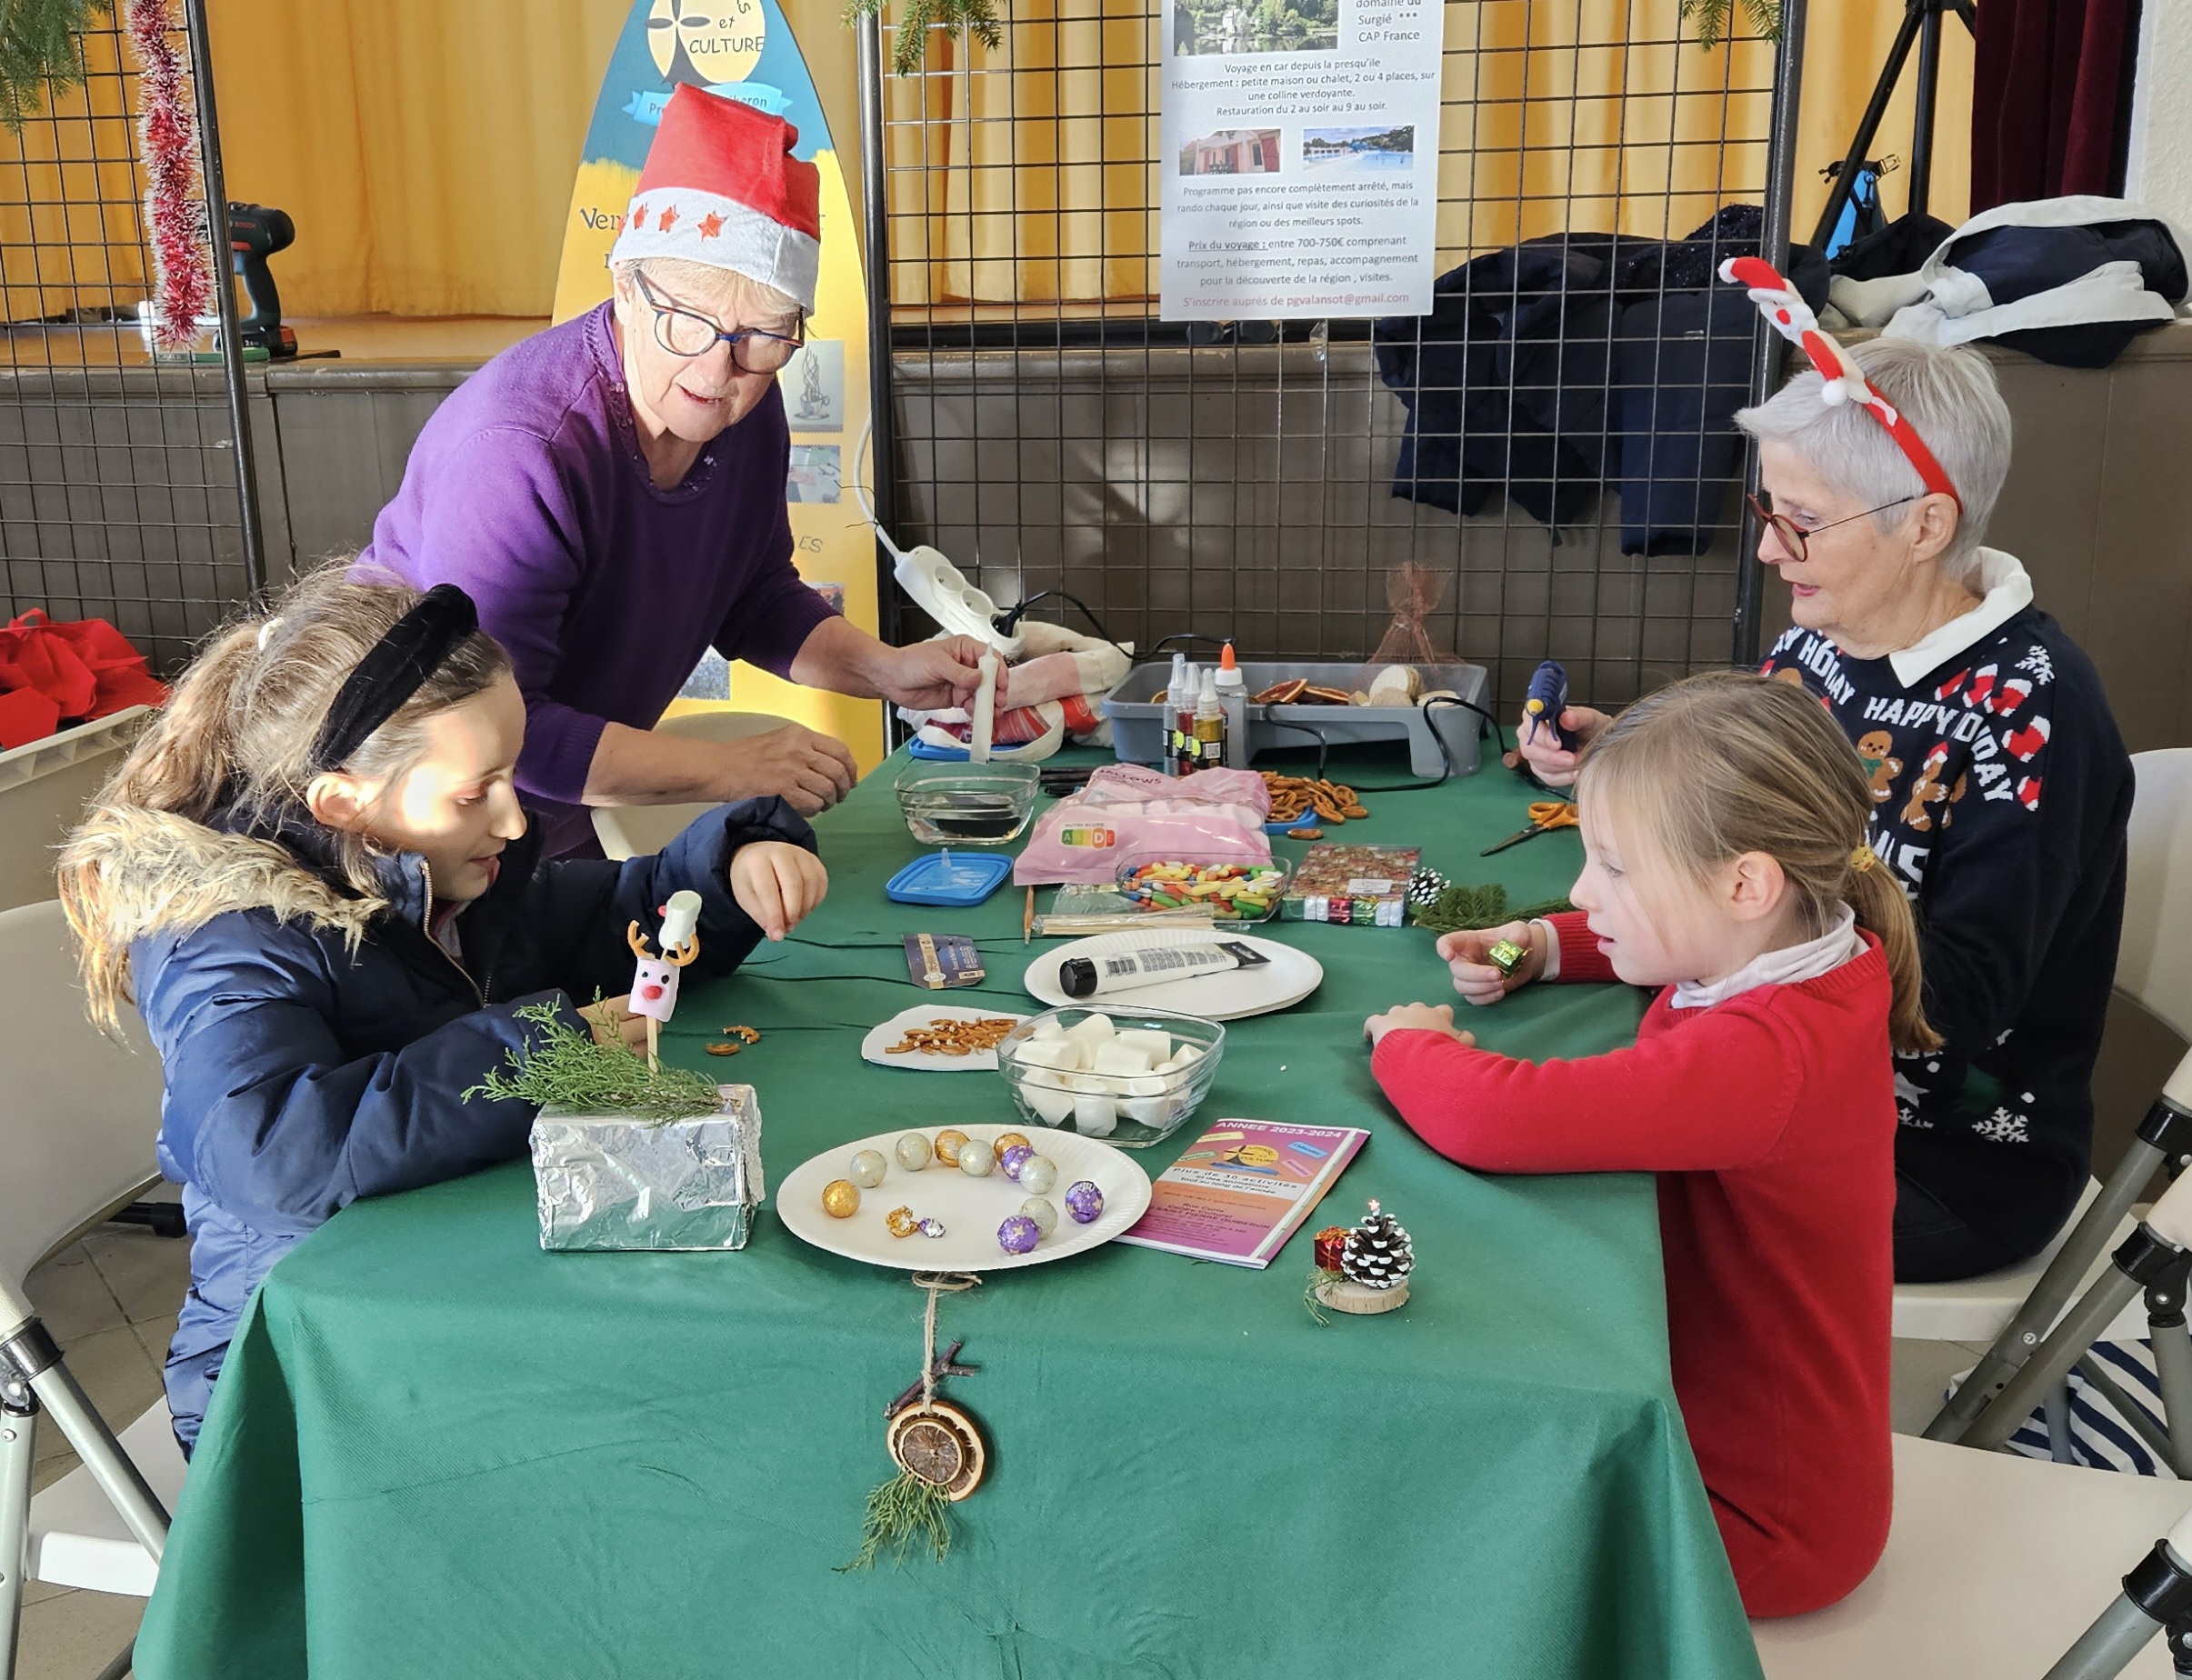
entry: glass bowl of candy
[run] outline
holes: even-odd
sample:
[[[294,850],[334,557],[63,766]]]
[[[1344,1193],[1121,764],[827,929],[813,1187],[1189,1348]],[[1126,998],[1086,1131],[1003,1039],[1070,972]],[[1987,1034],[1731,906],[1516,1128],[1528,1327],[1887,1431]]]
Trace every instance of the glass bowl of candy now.
[[[1126,1149],[1152,1145],[1176,1131],[1197,1108],[1216,1075],[1226,1037],[1223,1025],[1196,1017],[1152,1010],[1104,1010],[1068,1006],[1034,1015],[1016,1027],[997,1046],[998,1065],[1022,1116],[1031,1123],[1098,1137]]]
[[[1002,845],[1017,839],[1029,825],[1039,780],[1039,766],[1027,762],[994,762],[977,765],[968,762],[916,760],[899,775],[894,786],[907,826],[915,840],[937,846]]]
[[[1121,865],[1116,876],[1116,891],[1146,912],[1206,909],[1216,923],[1259,923],[1277,915],[1291,869],[1282,859],[1261,865],[1230,863],[1202,865],[1167,861],[1133,861]]]

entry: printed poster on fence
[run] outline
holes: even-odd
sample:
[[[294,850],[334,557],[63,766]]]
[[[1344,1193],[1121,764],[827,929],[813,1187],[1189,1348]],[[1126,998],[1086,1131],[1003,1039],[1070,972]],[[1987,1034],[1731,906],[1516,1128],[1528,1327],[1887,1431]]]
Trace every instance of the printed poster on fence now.
[[[1162,112],[1161,315],[1167,321],[1343,317],[1427,314],[1433,305],[1444,0],[1169,0]]]

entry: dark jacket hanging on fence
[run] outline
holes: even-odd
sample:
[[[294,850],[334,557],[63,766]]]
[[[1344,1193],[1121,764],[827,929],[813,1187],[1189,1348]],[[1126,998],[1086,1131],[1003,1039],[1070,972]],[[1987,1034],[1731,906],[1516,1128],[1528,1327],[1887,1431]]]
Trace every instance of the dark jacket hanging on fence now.
[[[1743,457],[1731,416],[1747,397],[1756,311],[1743,292],[1716,280],[1721,260],[1757,252],[1762,215],[1755,206],[1733,205],[1681,242],[1584,234],[1554,235],[1480,257],[1439,277],[1430,316],[1380,319],[1373,331],[1380,375],[1410,412],[1395,475],[1394,494],[1465,515],[1479,513],[1496,489],[1548,526],[1574,523],[1605,485],[1619,486],[1625,554],[1697,554],[1708,547],[1722,498]],[[1825,263],[1802,249],[1791,277],[1815,305],[1826,294]]]

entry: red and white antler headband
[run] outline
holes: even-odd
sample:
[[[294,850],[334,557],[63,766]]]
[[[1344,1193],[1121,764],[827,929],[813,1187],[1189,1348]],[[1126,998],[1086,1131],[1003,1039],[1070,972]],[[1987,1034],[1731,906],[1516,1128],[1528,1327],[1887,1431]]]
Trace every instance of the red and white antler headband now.
[[[1719,272],[1724,280],[1743,285],[1770,325],[1801,348],[1823,378],[1822,399],[1830,405],[1851,400],[1867,410],[1887,432],[1920,475],[1927,492],[1947,495],[1962,509],[1961,499],[1949,477],[1907,418],[1870,387],[1847,351],[1819,325],[1811,309],[1783,276],[1761,258],[1741,257],[1724,261]]]

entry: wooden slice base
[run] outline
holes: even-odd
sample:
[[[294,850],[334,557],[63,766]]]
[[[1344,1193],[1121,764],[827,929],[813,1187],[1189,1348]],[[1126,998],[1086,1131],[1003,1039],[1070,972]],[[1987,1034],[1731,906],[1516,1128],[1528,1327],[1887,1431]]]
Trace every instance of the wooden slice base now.
[[[1320,1278],[1316,1285],[1314,1293],[1319,1303],[1336,1311],[1365,1315],[1386,1313],[1406,1304],[1409,1292],[1408,1281],[1405,1278],[1389,1288],[1382,1290],[1374,1289],[1344,1278]]]

